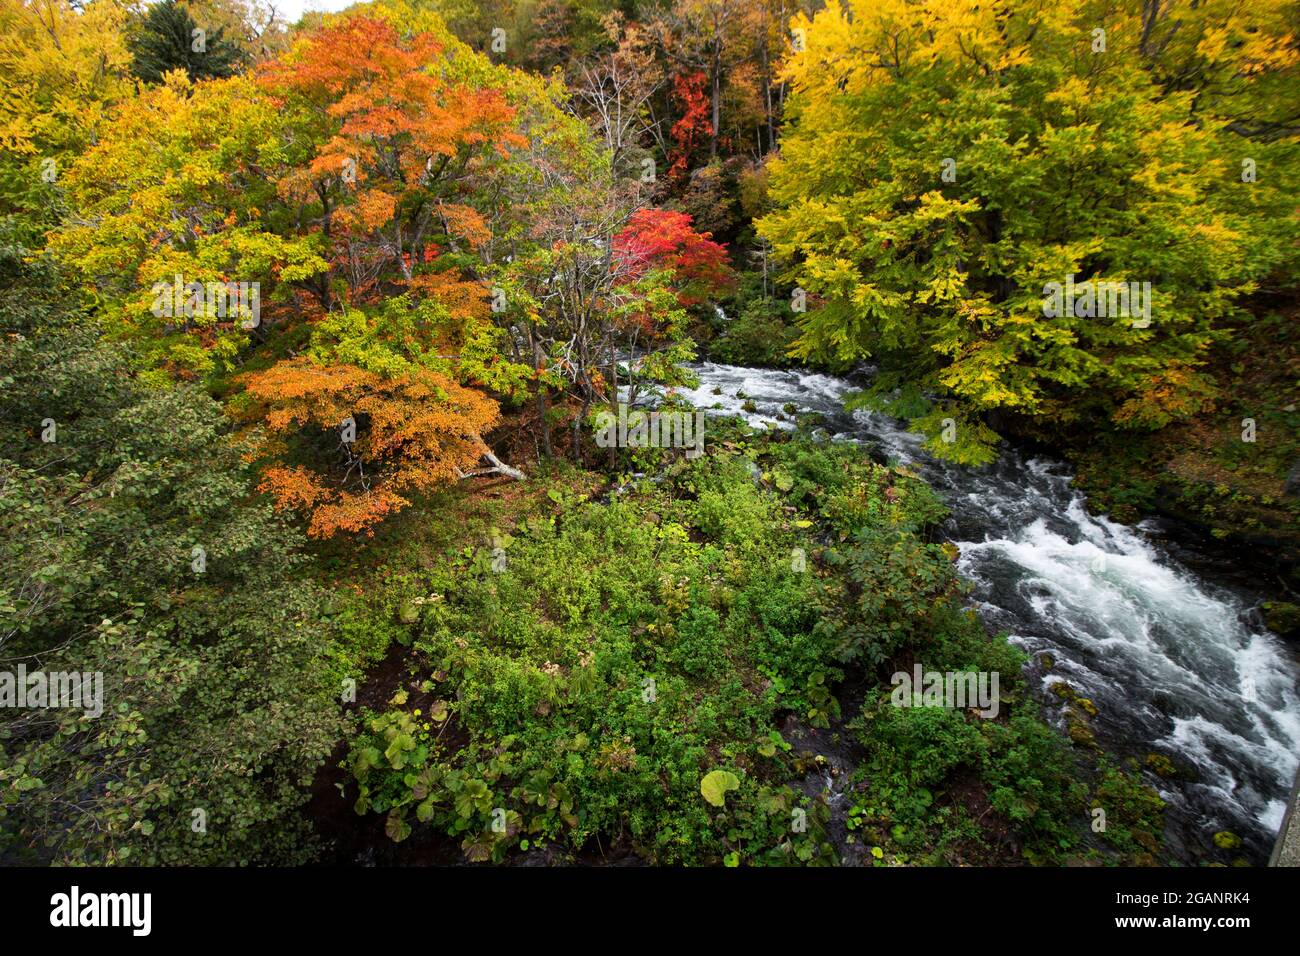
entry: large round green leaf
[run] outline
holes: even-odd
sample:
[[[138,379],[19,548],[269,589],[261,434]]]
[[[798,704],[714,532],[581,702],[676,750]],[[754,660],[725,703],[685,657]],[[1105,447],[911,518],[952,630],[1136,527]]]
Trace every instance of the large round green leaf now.
[[[740,785],[740,780],[736,775],[728,771],[716,770],[706,775],[701,781],[700,790],[705,799],[713,806],[720,807],[725,806],[725,795],[727,791],[738,789]]]

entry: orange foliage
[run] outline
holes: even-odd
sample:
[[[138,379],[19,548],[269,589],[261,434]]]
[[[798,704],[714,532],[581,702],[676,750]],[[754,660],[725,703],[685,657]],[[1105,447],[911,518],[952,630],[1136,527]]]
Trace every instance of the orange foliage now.
[[[441,182],[455,192],[461,179],[494,152],[503,156],[528,142],[513,126],[517,115],[499,88],[477,89],[447,80],[439,63],[443,53],[439,39],[425,32],[404,38],[385,20],[356,16],[306,36],[286,55],[261,67],[257,82],[283,111],[301,117],[309,137],[318,143],[308,158],[279,172],[276,189],[285,200],[308,205],[325,204],[325,215],[311,228],[328,232],[333,265],[347,273],[352,301],[374,286],[388,267],[397,267],[410,279],[410,249],[417,252],[429,243],[463,241],[476,249],[491,236],[479,212],[435,195]]]
[[[459,477],[478,462],[486,447],[480,436],[500,419],[498,405],[478,391],[464,387],[437,373],[422,370],[397,378],[386,378],[354,366],[323,366],[298,357],[247,377],[247,392],[260,403],[265,424],[273,436],[286,440],[296,437],[309,444],[324,432],[339,436],[336,467],[321,473],[304,466],[273,465],[266,470],[260,489],[274,496],[277,508],[310,514],[308,535],[325,538],[340,531],[373,533],[372,526],[410,503],[403,493],[426,492]],[[344,443],[340,425],[350,417],[356,424],[355,442]]]
[[[457,269],[438,272],[423,273],[413,277],[408,286],[412,293],[420,299],[434,299],[444,306],[452,318],[466,321],[487,319],[491,313],[487,291],[481,282],[463,279]]]
[[[478,212],[470,207],[458,204],[440,203],[439,210],[449,235],[465,239],[473,249],[477,249],[491,238],[491,233],[485,220]]]
[[[1187,363],[1174,360],[1165,368],[1144,377],[1138,394],[1121,404],[1112,416],[1117,424],[1130,427],[1158,428],[1212,409],[1218,392],[1210,378]]]

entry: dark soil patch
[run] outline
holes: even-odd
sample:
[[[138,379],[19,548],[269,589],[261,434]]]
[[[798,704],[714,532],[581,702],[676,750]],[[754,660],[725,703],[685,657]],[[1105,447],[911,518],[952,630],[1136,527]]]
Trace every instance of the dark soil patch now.
[[[320,864],[348,866],[357,865],[451,865],[464,862],[459,842],[427,827],[416,827],[408,840],[396,844],[385,834],[385,816],[377,813],[357,814],[353,808],[360,793],[355,781],[343,765],[348,749],[349,739],[339,740],[328,760],[317,771],[305,811],[325,845]],[[381,661],[358,687],[356,703],[346,705],[346,710],[354,716],[361,710],[383,710],[400,687],[408,690],[410,706],[427,709],[438,693],[421,691],[408,673],[412,649],[395,642]],[[443,744],[456,751],[464,744],[463,734],[452,719],[441,736]]]

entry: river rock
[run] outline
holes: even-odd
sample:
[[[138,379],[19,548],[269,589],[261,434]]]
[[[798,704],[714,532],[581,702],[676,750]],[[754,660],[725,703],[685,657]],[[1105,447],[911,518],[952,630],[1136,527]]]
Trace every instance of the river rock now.
[[[1262,605],[1265,622],[1269,629],[1280,636],[1288,638],[1300,637],[1300,606],[1289,602],[1269,601]]]

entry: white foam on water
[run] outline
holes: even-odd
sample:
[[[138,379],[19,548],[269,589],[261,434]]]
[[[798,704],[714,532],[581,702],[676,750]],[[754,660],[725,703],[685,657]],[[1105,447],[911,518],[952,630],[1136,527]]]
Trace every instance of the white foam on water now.
[[[977,585],[971,603],[1026,650],[1050,652],[1058,662],[1049,680],[1067,679],[1103,707],[1103,717],[1128,724],[1135,751],[1162,751],[1195,766],[1197,779],[1180,790],[1167,781],[1162,786],[1176,801],[1195,796],[1211,808],[1204,814],[1250,820],[1266,834],[1276,830],[1300,759],[1300,706],[1296,662],[1274,635],[1249,625],[1242,600],[1202,580],[1158,548],[1143,532],[1088,513],[1084,497],[1070,487],[1069,471],[1060,463],[1005,453],[995,465],[977,470],[935,463],[922,449],[923,438],[885,416],[862,409],[845,416],[841,402],[854,387],[845,380],[814,373],[762,370],[705,363],[693,367],[702,378],[701,388],[684,392],[699,409],[716,404],[758,426],[792,427],[773,416],[786,405],[837,416],[839,437],[876,443],[888,458],[918,464],[954,512],[953,522],[970,539],[959,541],[958,569]],[[744,412],[738,389],[754,403],[755,412]]]

